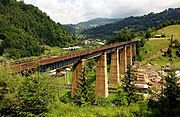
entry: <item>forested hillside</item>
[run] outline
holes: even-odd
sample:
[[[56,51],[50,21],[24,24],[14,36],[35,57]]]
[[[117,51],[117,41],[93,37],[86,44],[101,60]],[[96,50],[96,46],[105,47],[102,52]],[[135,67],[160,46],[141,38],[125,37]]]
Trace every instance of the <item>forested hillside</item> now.
[[[83,31],[88,29],[95,28],[95,27],[107,24],[113,23],[117,21],[119,21],[122,19],[120,18],[111,19],[107,18],[95,18],[97,19],[88,20],[90,21],[81,22],[77,24],[72,24],[64,25],[66,29],[72,33],[79,33]]]
[[[51,18],[37,8],[32,5],[27,5],[22,1],[18,2],[15,0],[0,0],[0,38],[1,42],[0,49],[0,54],[7,54],[7,56],[17,58],[27,56],[38,55],[43,52],[44,48],[41,45],[57,46],[61,47],[68,46],[75,40],[74,36],[66,31],[64,27],[59,23],[57,23],[50,19]]]
[[[158,13],[150,13],[147,15],[140,16],[136,17],[132,16],[127,18],[125,18],[121,20],[111,24],[107,24],[103,26],[101,26],[87,30],[81,33],[94,37],[101,38],[114,36],[114,34],[115,34],[121,30],[125,28],[131,29],[130,30],[135,32],[140,31],[145,31],[149,28],[156,27],[160,24],[162,24],[164,21],[169,20],[167,21],[173,20],[175,24],[177,20],[180,20],[180,8],[170,8],[162,12]],[[159,28],[161,28],[160,26]]]

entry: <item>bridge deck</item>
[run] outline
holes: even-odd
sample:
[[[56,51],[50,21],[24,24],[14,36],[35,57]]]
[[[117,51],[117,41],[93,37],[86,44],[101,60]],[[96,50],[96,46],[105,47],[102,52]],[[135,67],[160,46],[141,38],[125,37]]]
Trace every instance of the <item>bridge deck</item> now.
[[[116,43],[118,44],[107,45],[99,48],[83,51],[69,54],[62,56],[53,56],[45,58],[42,58],[38,60],[35,60],[31,62],[25,62],[17,64],[13,64],[12,66],[12,70],[14,73],[19,72],[26,70],[34,69],[38,67],[39,66],[43,66],[48,65],[50,64],[59,62],[69,60],[75,58],[76,58],[76,60],[69,62],[66,64],[64,64],[64,66],[70,64],[74,63],[72,62],[78,62],[76,61],[80,59],[79,58],[85,57],[87,59],[91,57],[94,57],[98,55],[98,52],[109,52],[106,50],[110,50],[110,51],[117,48],[123,47],[127,45],[134,44],[132,43],[137,43],[137,41],[127,41],[129,42]],[[91,55],[92,56],[87,56],[87,55]],[[61,66],[63,66],[62,64]]]

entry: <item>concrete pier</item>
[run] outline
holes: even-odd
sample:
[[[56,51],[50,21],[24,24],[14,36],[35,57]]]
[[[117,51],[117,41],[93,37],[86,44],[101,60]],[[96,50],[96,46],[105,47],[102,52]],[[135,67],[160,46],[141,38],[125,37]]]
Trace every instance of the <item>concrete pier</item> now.
[[[114,84],[115,85],[119,84],[119,50],[116,49],[112,54],[111,57],[110,74],[110,84]]]
[[[108,82],[107,67],[106,53],[103,53],[103,55],[99,56],[97,65],[96,76],[96,90],[95,88],[96,92],[96,95],[101,97],[105,97],[105,99],[108,95]]]

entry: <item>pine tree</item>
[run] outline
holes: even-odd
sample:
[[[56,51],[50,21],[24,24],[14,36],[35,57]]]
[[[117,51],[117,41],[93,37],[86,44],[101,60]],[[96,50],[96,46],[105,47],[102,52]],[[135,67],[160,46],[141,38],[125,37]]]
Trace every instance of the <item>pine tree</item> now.
[[[77,90],[73,98],[73,100],[74,104],[81,107],[81,106],[92,105],[95,103],[95,97],[94,90],[92,90],[92,86],[91,85],[94,80],[92,79],[94,78],[89,78],[87,75],[87,71],[88,73],[87,69],[86,71],[87,67],[84,67],[81,78],[77,78],[79,79],[77,86]]]
[[[175,72],[171,72],[169,76],[165,77],[165,83],[164,96],[165,96],[163,101],[165,102],[163,103],[166,103],[168,110],[168,115],[176,114],[173,112],[173,109],[177,107],[178,105],[179,107],[180,101],[178,100],[180,97],[180,88],[178,83],[176,82],[178,82],[178,78],[175,76]]]
[[[21,101],[21,105],[19,108],[18,106],[19,116],[38,116],[42,115],[46,113],[51,109],[51,105],[49,105],[51,102],[52,104],[55,99],[55,91],[54,87],[49,86],[50,80],[47,79],[49,78],[39,76],[37,77],[33,77],[29,76],[31,77],[26,77],[25,81],[21,83],[23,84],[22,85],[19,90],[19,98]]]
[[[134,73],[131,68],[131,66],[129,63],[127,66],[127,72],[123,80],[123,88],[125,93],[126,93],[127,97],[127,101],[129,106],[131,102],[135,102],[137,99],[138,98],[135,93],[136,93],[137,90],[135,84],[135,77]]]

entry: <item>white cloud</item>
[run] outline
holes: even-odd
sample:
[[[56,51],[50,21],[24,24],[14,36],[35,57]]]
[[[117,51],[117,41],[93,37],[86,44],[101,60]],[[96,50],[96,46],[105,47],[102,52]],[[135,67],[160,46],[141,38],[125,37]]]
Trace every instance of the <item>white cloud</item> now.
[[[42,11],[47,13],[52,19],[63,24],[72,23],[76,23],[80,22],[99,17],[117,18],[126,17],[134,15],[142,15],[146,13],[146,14],[150,12],[159,12],[168,8],[173,7],[179,7],[180,5],[180,1],[178,0],[24,0],[25,3],[32,4],[39,7]]]

